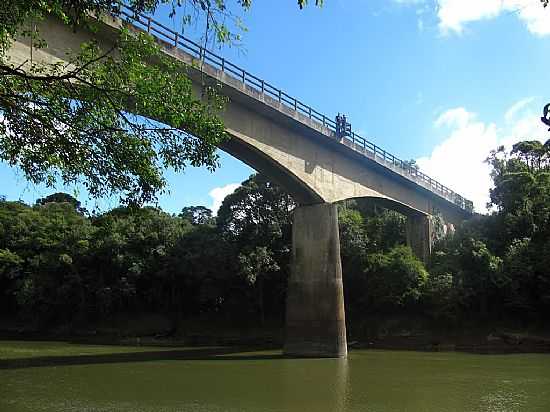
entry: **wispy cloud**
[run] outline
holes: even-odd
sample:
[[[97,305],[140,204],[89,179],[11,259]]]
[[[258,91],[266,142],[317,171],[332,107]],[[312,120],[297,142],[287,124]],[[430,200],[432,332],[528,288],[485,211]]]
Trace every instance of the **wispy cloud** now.
[[[512,105],[506,112],[504,117],[507,123],[513,122],[516,118],[524,109],[528,108],[531,103],[535,100],[535,97],[528,97],[523,99],[522,99]]]
[[[550,35],[550,8],[543,8],[539,0],[393,0],[395,4],[412,5],[425,9],[428,5],[437,16],[439,23],[439,28],[441,32],[445,34],[454,33],[461,34],[469,23],[490,19],[505,15],[514,16],[524,23],[529,31],[534,34],[541,36]]]

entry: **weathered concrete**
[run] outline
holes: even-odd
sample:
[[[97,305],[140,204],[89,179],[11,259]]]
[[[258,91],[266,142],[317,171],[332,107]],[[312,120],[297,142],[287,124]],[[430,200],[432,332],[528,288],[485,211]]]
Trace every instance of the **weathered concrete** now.
[[[409,216],[407,220],[406,233],[407,239],[407,243],[411,248],[414,254],[425,263],[428,263],[431,254],[433,243],[433,224],[431,218],[428,216]]]
[[[337,208],[333,203],[297,207],[294,212],[293,231],[293,246],[292,265],[287,294],[285,354],[290,356],[313,357],[346,357],[347,353],[344,303]]]

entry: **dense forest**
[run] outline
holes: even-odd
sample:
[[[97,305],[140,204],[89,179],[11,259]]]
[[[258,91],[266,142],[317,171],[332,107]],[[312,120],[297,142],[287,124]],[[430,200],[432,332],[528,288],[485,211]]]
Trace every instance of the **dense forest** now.
[[[184,333],[179,326],[191,319],[200,319],[205,328],[212,324],[282,327],[284,320],[286,285],[289,272],[293,199],[263,175],[253,175],[225,199],[216,217],[205,206],[184,207],[178,215],[169,214],[156,207],[121,207],[102,213],[90,213],[71,195],[59,193],[40,199],[33,205],[2,199],[0,204],[0,318],[26,330],[81,330],[120,315],[158,314],[169,320],[172,333]],[[383,209],[367,199],[344,202],[338,206],[347,322],[349,336],[359,339],[376,335],[383,319],[398,318],[421,319],[425,327],[458,330],[486,325],[502,325],[519,328],[545,328],[550,310],[550,142],[527,141],[516,144],[509,153],[502,148],[493,152],[487,160],[491,166],[494,186],[490,194],[491,214],[473,216],[453,233],[438,233],[431,260],[426,266],[415,257],[405,241],[405,216]]]

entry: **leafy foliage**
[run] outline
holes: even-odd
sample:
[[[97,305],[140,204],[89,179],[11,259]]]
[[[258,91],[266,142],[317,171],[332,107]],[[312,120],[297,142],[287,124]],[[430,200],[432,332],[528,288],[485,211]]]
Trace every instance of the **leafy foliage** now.
[[[541,314],[550,309],[550,273],[547,256],[550,249],[550,140],[544,144],[537,141],[525,141],[515,144],[509,154],[502,147],[491,153],[487,161],[491,166],[494,185],[490,192],[491,202],[496,211],[490,216],[478,217],[463,225],[454,237],[445,239],[437,246],[430,271],[434,276],[451,276],[457,305],[463,313],[475,314],[485,319],[509,316],[519,319],[542,320]]]
[[[375,307],[384,310],[391,310],[395,308],[406,307],[411,307],[420,300],[422,294],[422,290],[428,278],[428,273],[421,262],[415,257],[409,247],[400,245],[393,248],[386,254],[382,253],[376,253],[368,257],[366,271],[369,277],[367,285],[367,292]]]
[[[152,207],[136,208],[121,207],[97,216],[88,217],[79,210],[78,201],[68,194],[57,193],[40,200],[33,207],[17,202],[0,201],[0,303],[4,311],[37,320],[43,326],[104,319],[119,313],[159,312],[171,317],[176,325],[179,319],[203,317],[262,325],[271,322],[282,323],[289,270],[293,201],[284,191],[261,175],[253,175],[224,200],[216,219],[206,207],[185,207],[177,217]],[[348,201],[338,205],[346,313],[351,333],[364,329],[367,316],[423,316],[445,326],[501,322],[545,322],[545,315],[550,309],[550,202],[546,152],[540,153],[542,145],[527,142],[515,146],[509,155],[500,150],[490,156],[495,186],[491,194],[496,209],[492,215],[475,217],[438,241],[427,269],[405,244],[405,218],[397,213],[382,209],[369,200]]]
[[[28,179],[35,183],[44,182],[52,187],[60,178],[65,184],[73,184],[81,180],[91,196],[100,197],[121,192],[129,203],[142,203],[154,200],[156,193],[165,187],[162,168],[184,169],[187,164],[195,166],[203,165],[213,169],[217,163],[214,147],[225,137],[223,124],[215,114],[223,108],[223,101],[213,93],[207,105],[193,95],[191,83],[181,65],[167,59],[149,37],[143,34],[135,35],[123,30],[114,49],[106,54],[93,43],[83,44],[81,52],[71,60],[76,69],[67,73],[64,66],[34,64],[29,72],[7,68],[0,77],[0,105],[3,115],[0,125],[0,157],[11,165],[20,167]],[[129,106],[140,117],[128,112]],[[153,58],[158,62],[154,65],[148,64]],[[155,119],[159,124],[146,119]]]
[[[123,3],[119,0],[15,0],[6,3],[0,13],[0,159],[22,170],[28,180],[54,187],[59,181],[67,185],[81,182],[92,197],[120,194],[123,202],[130,204],[141,204],[156,200],[157,194],[165,189],[164,169],[183,170],[188,164],[213,169],[217,166],[216,146],[225,138],[224,126],[217,115],[226,103],[213,88],[205,87],[202,96],[194,96],[185,66],[166,57],[150,37],[123,29],[111,48],[100,48],[99,37],[81,45],[80,51],[67,56],[68,62],[44,63],[33,61],[32,50],[28,60],[17,65],[10,61],[9,52],[15,38],[28,39],[34,48],[39,49],[47,45],[40,33],[40,23],[48,16],[53,16],[78,31],[84,26],[93,34],[100,24],[93,17],[117,12]],[[172,8],[172,14],[181,13],[184,24],[206,18],[206,33],[214,32],[219,42],[229,42],[238,37],[226,26],[226,21],[236,21],[238,30],[242,25],[232,17],[229,5],[225,0],[133,0],[128,3],[138,12],[154,12],[160,5],[167,4]],[[249,9],[251,0],[236,0],[237,8]],[[306,0],[299,0],[300,8],[306,4]],[[194,10],[194,16],[187,13],[188,9]]]
[[[186,219],[194,225],[214,224],[215,221],[212,215],[212,211],[204,206],[190,206],[188,207],[184,207],[179,215],[179,217]]]

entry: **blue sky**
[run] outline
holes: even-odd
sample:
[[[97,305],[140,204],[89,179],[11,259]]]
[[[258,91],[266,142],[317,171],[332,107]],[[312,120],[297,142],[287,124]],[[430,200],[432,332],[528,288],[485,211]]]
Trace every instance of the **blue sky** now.
[[[346,113],[356,131],[403,159],[417,159],[423,170],[458,192],[473,200],[478,211],[483,211],[490,182],[487,166],[482,163],[492,148],[527,138],[546,139],[550,136],[538,119],[543,105],[550,100],[548,69],[550,65],[550,8],[545,11],[537,0],[326,0],[323,8],[309,7],[300,12],[294,0],[256,1],[251,10],[242,16],[247,27],[242,47],[223,47],[219,53],[331,117],[340,112]],[[180,174],[168,173],[170,193],[160,198],[161,208],[176,213],[184,206],[201,204],[211,207],[252,173],[252,169],[222,153],[220,167],[214,174],[202,169],[190,169]],[[49,189],[28,184],[18,172],[0,163],[0,194],[30,202],[50,193]],[[107,199],[98,202],[88,201],[87,206],[116,207],[116,200]],[[164,17],[164,21],[175,29],[180,25]]]

